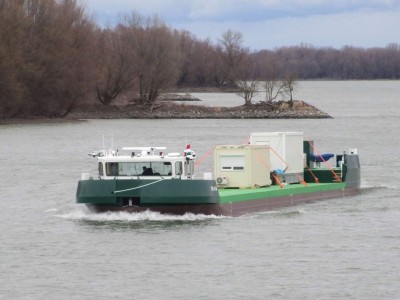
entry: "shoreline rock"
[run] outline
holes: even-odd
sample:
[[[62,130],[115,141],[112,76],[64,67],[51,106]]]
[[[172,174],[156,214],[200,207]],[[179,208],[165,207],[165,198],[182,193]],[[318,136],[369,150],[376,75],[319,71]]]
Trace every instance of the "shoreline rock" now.
[[[77,107],[64,118],[56,118],[34,117],[8,119],[0,120],[0,124],[42,123],[54,123],[78,121],[88,119],[188,119],[327,119],[332,117],[326,113],[303,101],[294,99],[292,107],[287,101],[274,102],[269,104],[264,102],[247,106],[225,107],[208,107],[200,105],[195,105],[183,103],[178,104],[173,101],[159,101],[154,107],[152,111],[148,108],[130,104],[123,106],[111,105],[105,106],[101,104],[88,104]]]
[[[132,105],[128,105],[123,107],[111,106],[106,107],[97,105],[95,107],[81,107],[70,113],[66,118],[81,119],[120,119],[124,118],[129,119],[313,119],[332,118],[330,115],[303,101],[298,100],[294,100],[292,108],[287,101],[282,101],[270,104],[263,103],[255,104],[248,106],[226,107],[207,107],[199,105],[176,104],[169,101],[159,102],[151,112],[148,108],[142,108]]]

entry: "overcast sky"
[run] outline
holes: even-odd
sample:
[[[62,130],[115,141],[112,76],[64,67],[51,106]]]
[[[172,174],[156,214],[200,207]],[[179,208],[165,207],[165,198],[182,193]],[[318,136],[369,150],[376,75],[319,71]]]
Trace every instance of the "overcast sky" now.
[[[365,47],[384,47],[390,43],[400,43],[400,0],[79,0],[94,17],[100,25],[113,25],[117,23],[119,16],[129,14],[133,11],[145,16],[157,15],[167,22],[170,27],[188,30],[200,39],[210,38],[215,43],[223,32],[229,29],[243,33],[244,45],[252,50],[267,49],[272,49],[276,47],[298,45],[302,43],[311,44],[318,47],[330,46],[340,48],[346,45]]]

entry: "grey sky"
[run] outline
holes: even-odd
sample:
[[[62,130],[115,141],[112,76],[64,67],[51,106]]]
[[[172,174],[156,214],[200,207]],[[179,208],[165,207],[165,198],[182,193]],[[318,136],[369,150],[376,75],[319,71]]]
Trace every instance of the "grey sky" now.
[[[346,45],[365,47],[383,47],[390,43],[400,43],[400,0],[230,0],[83,0],[79,0],[96,19],[100,25],[114,25],[118,20],[119,16],[127,14],[133,11],[146,16],[157,15],[166,21],[173,28],[188,30],[200,39],[209,38],[213,41],[217,40],[225,30],[230,29],[243,32],[244,44],[254,50],[294,45],[302,43],[311,44],[318,47],[329,46],[339,48]]]

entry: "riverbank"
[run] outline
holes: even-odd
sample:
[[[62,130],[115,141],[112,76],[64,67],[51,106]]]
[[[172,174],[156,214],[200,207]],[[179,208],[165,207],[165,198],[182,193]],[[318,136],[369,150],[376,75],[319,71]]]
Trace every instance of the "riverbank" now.
[[[119,119],[123,118],[132,119],[282,119],[286,118],[305,119],[312,119],[331,118],[330,115],[303,101],[295,100],[291,107],[287,101],[274,102],[270,104],[266,103],[253,104],[248,106],[224,107],[208,107],[200,105],[189,105],[184,103],[178,104],[171,101],[161,101],[156,104],[152,110],[134,105],[119,106],[88,105],[79,107],[70,113],[66,118],[73,119]]]
[[[287,101],[283,101],[270,103],[259,103],[246,106],[226,107],[209,107],[202,105],[195,105],[183,103],[178,103],[171,99],[164,101],[158,101],[152,110],[147,107],[141,107],[133,104],[123,105],[115,105],[89,104],[81,105],[77,107],[64,118],[57,118],[33,117],[6,119],[0,120],[0,124],[42,123],[72,122],[87,119],[315,119],[332,118],[330,115],[303,101],[294,99],[292,107]]]

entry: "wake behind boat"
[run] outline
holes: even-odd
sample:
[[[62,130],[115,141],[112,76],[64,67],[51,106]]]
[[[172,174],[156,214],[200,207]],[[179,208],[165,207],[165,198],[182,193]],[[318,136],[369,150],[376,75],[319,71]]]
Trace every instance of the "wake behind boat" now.
[[[249,145],[217,145],[214,150],[214,173],[205,173],[199,180],[195,174],[195,162],[196,156],[189,144],[182,153],[165,153],[166,147],[123,147],[122,151],[106,150],[95,151],[89,155],[97,158],[98,172],[94,178],[85,172],[78,184],[76,202],[84,204],[96,212],[113,211],[139,212],[147,210],[171,214],[183,214],[187,213],[238,216],[246,213],[270,210],[303,203],[356,194],[360,189],[360,165],[357,149],[351,149],[348,154],[319,153],[311,141],[303,141],[303,133],[296,132],[251,133]],[[329,163],[330,159],[335,159],[333,168]]]

